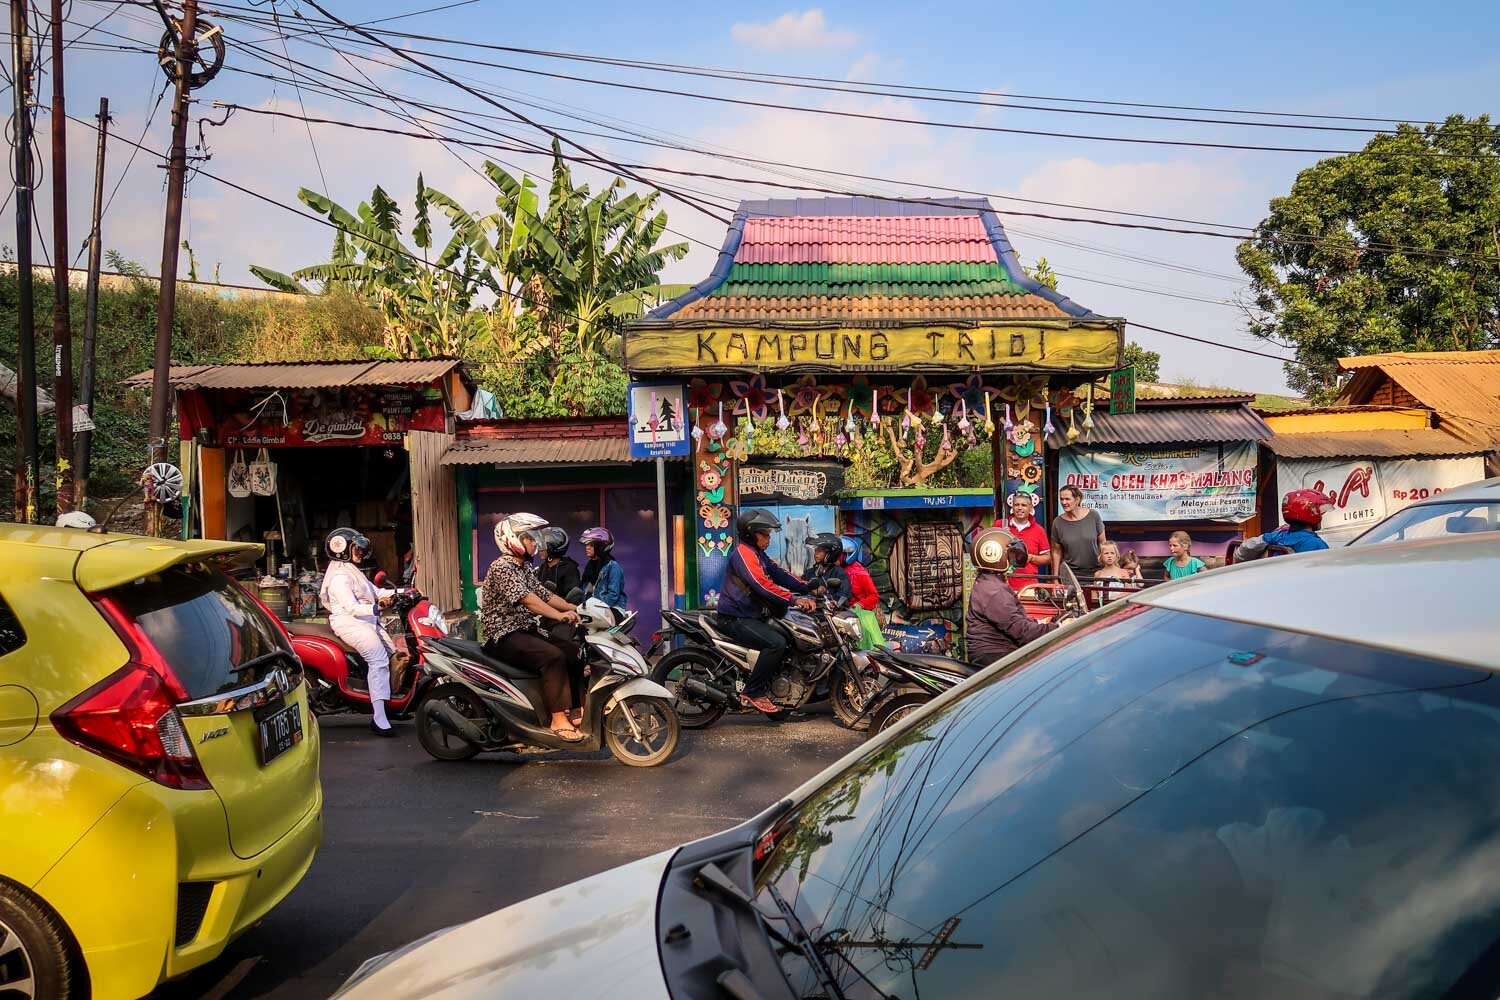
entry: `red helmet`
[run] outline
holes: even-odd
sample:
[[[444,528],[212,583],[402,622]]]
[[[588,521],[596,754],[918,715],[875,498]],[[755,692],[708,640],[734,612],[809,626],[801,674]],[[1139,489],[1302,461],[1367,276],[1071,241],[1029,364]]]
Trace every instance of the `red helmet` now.
[[[1300,489],[1291,492],[1284,499],[1281,510],[1283,518],[1289,522],[1298,522],[1318,528],[1325,513],[1335,506],[1333,497],[1312,489]]]

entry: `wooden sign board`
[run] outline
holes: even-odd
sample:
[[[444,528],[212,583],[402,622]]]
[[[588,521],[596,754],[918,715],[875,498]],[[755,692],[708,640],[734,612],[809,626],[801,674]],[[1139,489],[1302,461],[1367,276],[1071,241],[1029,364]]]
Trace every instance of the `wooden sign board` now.
[[[882,329],[858,327],[792,328],[635,328],[626,335],[625,350],[627,368],[633,371],[749,370],[770,371],[789,368],[814,367],[847,370],[917,367],[959,369],[1008,366],[1061,370],[1078,369],[1109,370],[1119,362],[1120,334],[1111,327],[1051,327],[1031,325],[984,325],[969,327],[939,325]]]
[[[1111,415],[1130,414],[1136,413],[1136,371],[1134,365],[1112,373],[1110,377],[1110,404],[1109,411]]]

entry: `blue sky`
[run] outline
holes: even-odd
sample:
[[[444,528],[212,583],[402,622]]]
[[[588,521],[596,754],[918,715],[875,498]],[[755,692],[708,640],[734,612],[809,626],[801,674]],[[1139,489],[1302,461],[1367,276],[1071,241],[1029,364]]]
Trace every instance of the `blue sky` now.
[[[1137,5],[1078,3],[1058,8],[967,3],[919,7],[883,4],[743,5],[581,3],[517,7],[486,1],[387,23],[387,27],[450,38],[649,60],[991,92],[1420,120],[1500,111],[1500,8],[1493,3],[1365,4]],[[827,185],[919,196],[952,185],[997,194],[1252,226],[1316,155],[1108,143],[945,129],[932,122],[1168,139],[1354,149],[1368,134],[1201,125],[922,102],[687,78],[406,41],[409,45],[512,65],[771,102],[777,109],[748,108],[549,79],[485,66],[440,64],[513,100],[549,106],[520,109],[561,127],[603,131],[565,116],[574,113],[701,148],[914,182],[916,187],[823,179]],[[1061,290],[1097,312],[1259,350],[1233,300],[1243,288],[1230,241],[1007,215],[1007,209],[1079,215],[995,199],[1023,261],[1045,255],[1062,276]],[[488,204],[487,184],[437,143],[313,125],[311,145],[303,123],[239,112],[222,128],[205,128],[212,159],[205,169],[291,203],[299,186],[321,188],[313,143],[332,197],[353,207],[376,183],[408,202],[416,173],[475,209]],[[220,264],[222,281],[249,284],[251,262],[288,270],[324,259],[330,232],[199,176],[190,187],[185,229],[205,272]],[[69,113],[91,120],[101,94],[111,97],[116,132],[137,139],[163,80],[148,54],[77,50],[67,55]],[[143,152],[125,177],[105,222],[105,244],[157,271],[160,253],[163,171]],[[1133,338],[1162,353],[1165,376],[1266,392],[1285,386],[1276,362],[1135,331]],[[200,92],[196,115],[220,115],[212,101],[298,113],[295,88],[230,70]],[[498,112],[453,87],[379,63],[399,61],[383,52],[356,64],[389,93],[491,114]],[[578,140],[618,160],[743,177],[755,170],[714,157],[579,135]],[[724,225],[670,200],[671,227],[696,242],[668,280],[696,281],[710,269]],[[74,125],[69,130],[73,244],[81,245],[92,178],[93,135]],[[106,31],[154,43],[161,30],[151,10],[127,4],[88,36],[91,41],[126,44]],[[302,96],[310,116],[406,128],[381,113],[308,90]],[[261,28],[226,22],[232,69],[274,72],[241,42],[280,48]],[[432,6],[431,0],[336,2],[324,4],[345,20],[366,21]],[[723,203],[782,192],[741,182],[675,180]],[[290,55],[305,66],[358,78],[342,56],[295,40]],[[902,125],[797,113],[795,105],[915,118],[930,124]],[[116,5],[74,0],[67,37],[73,37]],[[164,149],[170,128],[164,105],[146,130],[145,145]],[[112,189],[128,158],[128,146],[111,145],[106,185]],[[45,178],[38,210],[50,253],[50,209]],[[519,166],[544,171],[540,157],[496,153]],[[296,25],[294,0],[279,0],[286,25]],[[8,206],[0,223],[13,244],[14,219]]]

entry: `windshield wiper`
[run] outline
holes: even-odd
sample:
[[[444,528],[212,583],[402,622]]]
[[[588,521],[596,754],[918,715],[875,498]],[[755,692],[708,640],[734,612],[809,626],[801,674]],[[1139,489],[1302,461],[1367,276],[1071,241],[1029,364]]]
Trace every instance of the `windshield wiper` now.
[[[713,861],[699,867],[691,884],[701,894],[712,895],[737,905],[757,918],[759,925],[769,937],[785,947],[800,954],[812,969],[830,1000],[848,1000],[820,951],[818,945],[779,890],[773,885],[766,886],[780,913],[767,912]],[[769,921],[782,921],[787,928],[787,934],[770,925]],[[730,988],[731,984],[721,981],[720,985],[735,995],[740,995]]]

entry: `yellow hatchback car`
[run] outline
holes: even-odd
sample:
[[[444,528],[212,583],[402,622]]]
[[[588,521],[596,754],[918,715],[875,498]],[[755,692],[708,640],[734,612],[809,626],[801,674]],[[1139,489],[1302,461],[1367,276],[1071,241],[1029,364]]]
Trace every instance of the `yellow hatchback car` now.
[[[134,998],[220,954],[228,941],[255,923],[293,889],[312,863],[322,834],[318,738],[297,659],[279,622],[219,567],[257,547],[219,542],[182,542],[63,529],[0,525],[0,998]]]

